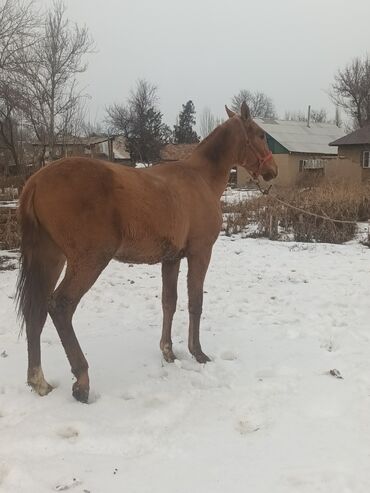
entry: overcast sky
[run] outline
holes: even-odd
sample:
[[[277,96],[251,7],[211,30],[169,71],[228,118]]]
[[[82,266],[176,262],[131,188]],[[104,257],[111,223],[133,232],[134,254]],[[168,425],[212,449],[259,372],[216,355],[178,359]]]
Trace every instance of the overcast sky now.
[[[370,0],[181,0],[65,0],[70,18],[88,27],[96,45],[97,53],[88,56],[89,67],[82,80],[92,98],[89,102],[91,120],[104,118],[105,106],[114,102],[123,102],[138,78],[144,78],[157,86],[160,99],[160,107],[168,124],[172,125],[183,103],[192,98],[198,113],[207,105],[216,116],[224,116],[224,104],[230,103],[231,97],[241,89],[264,91],[273,101],[280,117],[288,110],[305,110],[310,103],[314,109],[326,108],[330,116],[334,116],[335,110],[327,95],[334,74],[339,67],[344,67],[354,56],[362,56],[370,51]],[[44,5],[52,4],[51,0],[39,0]]]

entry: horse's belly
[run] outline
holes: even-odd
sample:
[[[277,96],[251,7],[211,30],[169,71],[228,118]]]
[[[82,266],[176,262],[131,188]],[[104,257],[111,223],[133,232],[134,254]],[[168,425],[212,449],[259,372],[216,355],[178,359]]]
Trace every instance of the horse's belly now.
[[[163,262],[169,262],[179,260],[185,256],[183,249],[175,246],[169,239],[162,239],[164,240],[150,241],[126,242],[121,245],[114,256],[115,259],[121,262],[143,264],[153,264]]]

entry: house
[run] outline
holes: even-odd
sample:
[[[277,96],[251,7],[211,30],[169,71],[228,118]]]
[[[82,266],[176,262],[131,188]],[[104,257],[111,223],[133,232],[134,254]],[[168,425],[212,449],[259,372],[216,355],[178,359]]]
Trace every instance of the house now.
[[[95,158],[108,160],[114,162],[131,165],[130,155],[125,146],[125,140],[123,136],[98,136],[88,137],[68,136],[55,142],[54,154],[56,158],[75,156],[87,156]],[[34,142],[33,146],[38,152],[40,159],[49,160],[49,151],[48,146],[41,142]]]
[[[334,176],[337,162],[337,148],[329,145],[333,140],[344,136],[344,131],[333,124],[325,123],[311,123],[296,121],[286,121],[271,119],[262,119],[256,118],[255,120],[265,132],[268,145],[273,154],[280,173],[275,181],[278,186],[287,187],[295,186],[313,177],[324,176]],[[247,186],[251,178],[244,168],[237,167],[237,183],[239,187]]]
[[[338,147],[338,163],[347,170],[348,178],[357,183],[365,182],[370,180],[370,124],[369,124],[349,134],[330,143],[329,145]]]

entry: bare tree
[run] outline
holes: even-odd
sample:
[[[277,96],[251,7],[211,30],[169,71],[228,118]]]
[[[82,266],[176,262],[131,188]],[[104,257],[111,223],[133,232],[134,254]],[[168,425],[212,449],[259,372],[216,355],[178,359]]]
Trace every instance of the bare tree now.
[[[134,163],[139,162],[148,165],[158,160],[161,147],[169,141],[172,133],[170,128],[162,121],[162,114],[158,107],[157,87],[144,80],[138,80],[135,90],[131,90],[130,96],[125,105],[115,103],[107,108],[107,123],[111,131],[121,133],[126,137],[127,148]]]
[[[215,117],[212,113],[209,107],[205,107],[200,115],[199,122],[200,135],[203,139],[209,135],[217,126],[221,125],[225,120],[220,117]]]
[[[345,111],[353,120],[355,127],[361,127],[370,122],[370,60],[368,55],[362,58],[356,57],[343,69],[338,71],[334,77],[334,82],[331,87],[330,96],[334,103]]]
[[[216,120],[209,107],[205,107],[202,112],[200,116],[199,124],[200,126],[200,133],[202,138],[204,138],[208,136],[214,129],[217,125]]]
[[[316,110],[312,109],[310,115],[310,119],[312,122],[319,123],[327,123],[328,121],[327,111],[323,108],[322,108],[318,110]]]
[[[103,124],[104,123],[99,122],[95,119],[96,120],[87,119],[85,118],[81,126],[82,134],[86,137],[107,136],[108,132],[106,128]]]
[[[39,17],[35,11],[35,4],[33,0],[26,1],[20,0],[2,0],[0,3],[0,69],[4,70],[8,70],[12,68],[18,68],[19,64],[19,53],[36,42],[35,41],[35,29],[39,24]]]
[[[318,110],[312,109],[310,111],[310,121],[314,123],[327,123],[329,122],[326,109],[322,108]],[[308,120],[308,113],[304,113],[303,111],[286,111],[284,120],[307,122]]]
[[[335,119],[335,123],[337,127],[341,128],[343,124],[343,122],[342,120],[339,106],[336,106]]]
[[[25,60],[23,55],[36,41],[37,28],[40,24],[40,18],[35,10],[33,1],[9,0],[3,0],[0,4],[0,138],[1,144],[8,152],[16,167],[17,172],[21,171],[22,163],[22,152],[23,116],[20,109],[21,93],[21,87],[19,73],[24,67]]]
[[[231,106],[232,110],[238,113],[240,111],[241,105],[244,101],[248,104],[252,117],[266,118],[276,118],[276,114],[274,106],[272,99],[263,93],[258,91],[253,92],[248,90],[242,89],[239,93],[232,98]]]
[[[18,131],[18,122],[21,117],[17,109],[17,100],[18,96],[17,92],[7,80],[0,80],[0,137],[2,146],[8,150],[13,161],[19,172],[22,160],[21,152],[22,153]]]
[[[77,75],[85,71],[87,66],[84,60],[85,55],[92,51],[93,44],[86,27],[80,27],[76,24],[72,24],[66,17],[66,10],[63,2],[58,0],[53,3],[53,7],[47,12],[43,29],[37,42],[24,52],[24,66],[20,74],[23,88],[22,109],[28,119],[31,123],[39,140],[48,143],[50,156],[54,158],[54,149],[57,136],[65,135],[80,117],[83,96],[77,85]]]

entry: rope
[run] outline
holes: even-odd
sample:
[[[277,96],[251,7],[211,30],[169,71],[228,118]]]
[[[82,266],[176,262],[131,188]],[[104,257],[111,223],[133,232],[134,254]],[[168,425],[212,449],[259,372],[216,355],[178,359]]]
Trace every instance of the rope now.
[[[346,220],[334,219],[327,216],[322,215],[314,213],[293,205],[280,199],[277,197],[269,194],[272,187],[272,184],[266,189],[262,189],[259,182],[255,181],[258,188],[262,195],[269,195],[269,197],[285,206],[298,211],[304,214],[308,215],[336,223],[348,224],[357,225],[358,221]]]

